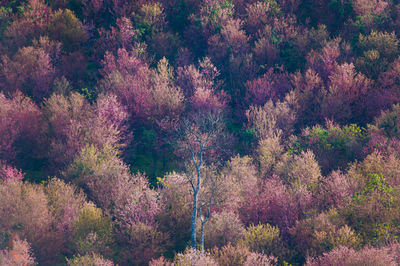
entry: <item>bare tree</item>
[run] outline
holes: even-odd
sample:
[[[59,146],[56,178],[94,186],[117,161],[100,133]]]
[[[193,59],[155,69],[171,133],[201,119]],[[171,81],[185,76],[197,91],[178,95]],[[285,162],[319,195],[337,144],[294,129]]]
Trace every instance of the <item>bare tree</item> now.
[[[220,204],[225,201],[226,191],[227,188],[224,183],[220,175],[217,174],[217,171],[214,165],[209,166],[203,173],[203,188],[200,194],[199,200],[199,204],[200,230],[201,252],[204,253],[204,225],[209,219],[211,215],[211,208]]]
[[[196,248],[196,227],[199,207],[210,206],[204,210],[207,210],[208,215],[206,216],[209,217],[209,208],[212,204],[212,197],[209,199],[211,204],[199,206],[199,197],[205,178],[203,175],[207,156],[213,151],[220,149],[220,140],[224,139],[224,123],[222,114],[219,112],[209,112],[205,113],[199,113],[191,116],[190,119],[185,119],[175,133],[175,145],[177,150],[181,152],[184,157],[188,159],[189,163],[189,167],[193,171],[188,171],[187,178],[191,186],[191,190],[193,198],[192,223],[191,236],[192,248]],[[209,218],[205,218],[201,220],[202,226]]]

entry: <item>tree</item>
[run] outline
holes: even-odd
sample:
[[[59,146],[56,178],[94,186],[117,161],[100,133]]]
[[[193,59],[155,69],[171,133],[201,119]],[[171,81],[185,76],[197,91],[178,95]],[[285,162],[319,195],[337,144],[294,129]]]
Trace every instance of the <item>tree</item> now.
[[[332,209],[328,212],[324,212],[315,217],[308,218],[296,222],[296,225],[292,228],[290,233],[297,248],[302,254],[306,254],[310,256],[317,256],[341,246],[345,246],[351,248],[360,248],[361,240],[358,234],[348,226],[335,209]]]
[[[141,121],[146,119],[149,115],[152,109],[151,96],[151,92],[149,89],[151,86],[151,71],[148,67],[148,65],[138,58],[135,52],[128,52],[126,49],[122,48],[117,50],[118,56],[114,56],[112,52],[106,52],[102,65],[104,66],[101,72],[104,78],[99,81],[98,88],[101,91],[108,93],[113,93],[117,95],[118,99],[123,105],[127,106],[128,110],[131,114],[131,119],[136,122],[137,120]]]
[[[362,53],[356,61],[357,67],[367,76],[371,78],[376,78],[380,72],[386,71],[388,66],[399,54],[398,43],[399,45],[399,40],[393,31],[393,33],[383,32],[377,32],[373,30],[368,36],[360,34],[358,43],[357,48],[359,48],[359,52]],[[367,2],[366,0],[359,0],[358,2],[362,1]]]
[[[210,155],[218,149],[220,139],[224,131],[223,115],[219,112],[210,112],[206,113],[200,113],[192,115],[191,117],[183,120],[180,126],[175,133],[175,138],[176,150],[184,152],[181,154],[189,160],[189,166],[194,171],[190,171],[186,176],[190,184],[193,202],[192,211],[192,227],[191,232],[192,248],[196,249],[196,235],[197,217],[199,209],[199,196],[203,188],[202,184],[205,180],[204,169],[209,155]],[[212,202],[212,197],[209,198],[210,202]]]
[[[9,242],[8,249],[4,250],[0,250],[0,265],[7,265],[28,266],[32,266],[36,265],[35,259],[33,256],[29,243],[25,240],[23,241],[19,239],[18,235],[14,234]]]
[[[4,183],[0,182],[0,199],[2,203],[0,207],[0,231],[5,233],[16,234],[23,239],[25,239],[30,243],[39,263],[50,265],[56,264],[56,258],[60,251],[61,245],[58,233],[53,230],[54,220],[49,209],[47,198],[41,185],[31,184],[20,181],[12,181]]]
[[[68,266],[75,266],[94,265],[109,266],[113,266],[114,264],[111,260],[107,260],[105,259],[100,255],[93,253],[91,254],[90,254],[83,256],[77,255],[79,256],[75,256],[71,259],[67,259]]]
[[[331,251],[326,253],[325,252],[322,256],[314,258],[308,257],[305,265],[309,266],[326,265],[393,265],[397,265],[398,259],[398,255],[385,247],[381,248],[365,247],[358,251],[344,246],[341,246]]]
[[[31,99],[23,95],[19,92],[15,93],[12,98],[7,98],[0,91],[0,160],[13,164],[24,169],[31,163],[42,157],[42,151],[40,143],[41,139],[41,111]]]
[[[9,165],[0,163],[0,181],[5,182],[12,182],[18,180],[22,180],[24,177],[24,173],[21,171]]]
[[[65,177],[86,188],[89,198],[95,202],[101,208],[109,212],[122,229],[138,223],[154,224],[154,218],[159,211],[159,203],[157,197],[157,193],[149,188],[146,178],[141,174],[131,175],[127,166],[118,156],[118,152],[110,146],[100,150],[93,146],[86,146],[76,158],[65,173]]]
[[[357,19],[362,23],[368,26],[379,23],[379,18],[381,19],[385,17],[385,15],[388,16],[389,10],[388,12],[389,1],[381,0],[356,0],[352,2],[354,12],[357,16]]]
[[[241,238],[243,238],[244,231],[244,227],[237,214],[227,211],[221,211],[223,212],[217,213],[210,218],[210,220],[205,227],[204,230],[207,241],[206,247],[209,249],[216,247],[220,248],[228,244],[236,245]]]
[[[251,104],[256,105],[263,105],[270,99],[275,102],[283,97],[291,88],[290,80],[288,73],[282,70],[274,72],[274,69],[270,68],[262,77],[257,78],[246,83],[246,91],[245,102],[247,106]]]
[[[294,128],[297,116],[294,106],[296,106],[296,100],[293,93],[288,93],[283,101],[278,101],[274,102],[270,100],[263,105],[265,106],[252,106],[246,111],[246,115],[248,122],[248,127],[254,131],[256,135],[260,140],[268,138],[280,137],[281,136],[285,137],[290,135]]]
[[[93,203],[86,203],[80,211],[80,212],[74,220],[71,226],[71,242],[74,253],[82,255],[97,253],[104,255],[111,255],[111,246],[114,240],[112,235],[113,227],[111,220],[111,218],[104,215],[101,209],[96,207]]]
[[[44,0],[28,0],[20,6],[19,10],[23,10],[23,16],[15,16],[16,19],[10,25],[5,32],[6,39],[2,39],[2,41],[5,41],[6,46],[11,52],[15,51],[23,46],[29,45],[33,38],[37,38],[42,35],[50,18],[51,13],[51,9],[47,5]],[[23,1],[17,1],[20,3]]]
[[[191,249],[187,249],[184,254],[180,253],[175,257],[174,264],[177,265],[183,265],[204,266],[216,266],[218,265],[208,253],[203,253],[193,248]]]
[[[204,167],[202,175],[202,189],[199,194],[198,201],[199,205],[198,207],[200,223],[200,248],[202,253],[204,253],[204,241],[205,225],[207,221],[211,218],[211,214],[214,208],[221,207],[221,203],[225,202],[226,192],[230,189],[225,186],[226,184],[222,178],[218,174],[216,170],[214,165]]]
[[[96,40],[94,44],[95,46],[94,53],[95,51],[95,57],[99,62],[105,53],[107,51],[111,52],[116,55],[119,48],[123,48],[129,51],[133,49],[134,45],[136,45],[137,33],[133,27],[131,20],[125,17],[117,18],[116,27],[110,26],[109,30],[102,28],[98,29],[99,39]],[[89,2],[94,2],[93,0]]]
[[[86,198],[85,194],[74,186],[66,183],[58,178],[54,178],[49,180],[44,190],[48,201],[49,210],[51,214],[54,218],[54,222],[56,230],[61,234],[62,234],[61,239],[63,239],[64,244],[69,242],[75,220],[78,219],[79,215],[83,208],[86,202]]]
[[[88,39],[88,35],[82,24],[70,9],[60,10],[51,15],[47,30],[49,34],[52,39],[62,42],[64,49],[69,52],[79,49],[82,43],[83,43]]]
[[[49,53],[44,48],[40,47],[27,46],[19,49],[17,53],[11,59],[6,55],[2,56],[0,67],[0,85],[5,92],[9,93],[13,93],[17,90],[21,90],[25,94],[34,98],[35,101],[40,102],[44,97],[48,97],[50,94],[50,89],[55,77],[56,71]]]
[[[110,95],[99,95],[96,105],[90,105],[81,94],[74,92],[67,96],[54,94],[45,102],[43,109],[45,120],[48,125],[47,132],[49,135],[51,162],[56,166],[61,168],[69,164],[80,151],[88,144],[96,147],[102,149],[107,146],[111,146],[118,149],[124,147],[129,138],[127,131],[126,122],[128,114],[124,106],[119,103],[116,96]]]
[[[192,209],[190,205],[191,200],[190,189],[190,185],[186,178],[183,174],[179,174],[172,172],[164,177],[159,183],[162,184],[162,188],[160,192],[161,206],[163,207],[160,213],[157,215],[156,220],[158,221],[160,230],[165,233],[169,234],[169,238],[166,256],[169,257],[173,257],[174,253],[184,252],[186,245],[190,240],[190,235],[191,223],[190,218]]]

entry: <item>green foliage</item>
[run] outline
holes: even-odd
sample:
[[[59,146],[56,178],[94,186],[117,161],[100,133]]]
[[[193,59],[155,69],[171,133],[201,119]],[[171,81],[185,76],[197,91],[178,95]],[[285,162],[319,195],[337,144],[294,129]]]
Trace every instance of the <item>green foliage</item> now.
[[[222,0],[220,1],[215,1],[207,5],[203,5],[201,11],[201,16],[196,19],[196,23],[204,29],[202,30],[207,30],[211,31],[207,34],[213,35],[211,34],[216,34],[220,33],[228,19],[233,17],[234,13],[233,5],[232,1],[226,0]]]
[[[257,151],[259,167],[260,172],[263,177],[268,175],[272,173],[272,171],[281,159],[284,152],[283,147],[280,142],[280,138],[276,137],[269,137],[271,138],[266,138],[260,141],[258,145]]]
[[[362,236],[365,243],[370,243],[375,244],[384,243],[398,238],[399,230],[398,226],[400,221],[398,216],[399,208],[399,201],[397,189],[394,188],[388,184],[382,174],[368,174],[368,178],[365,186],[361,191],[354,194],[352,201],[349,205],[345,207],[343,213],[351,226]]]
[[[356,193],[353,197],[353,202],[361,204],[365,203],[370,200],[370,198],[377,195],[381,196],[380,199],[384,207],[388,207],[388,208],[392,207],[394,202],[393,193],[393,188],[385,182],[385,178],[380,174],[369,174],[368,176],[369,178],[363,191]]]
[[[380,116],[375,119],[375,125],[378,130],[382,130],[384,134],[385,135],[389,138],[399,138],[400,136],[400,105],[398,104],[394,104],[396,105],[393,105],[391,110],[385,111],[382,112]]]
[[[348,163],[356,159],[360,159],[362,155],[362,149],[367,140],[366,130],[355,124],[346,125],[341,127],[328,122],[326,127],[322,127],[318,125],[311,128],[306,128],[303,132],[301,137],[300,137],[291,145],[290,150],[293,153],[297,153],[302,150],[310,149],[314,152],[323,172],[326,173],[331,170],[335,170],[338,167],[343,169],[343,168],[347,167]]]
[[[80,94],[84,96],[84,98],[90,102],[91,103],[95,102],[96,98],[97,98],[98,92],[95,88],[85,87],[77,90]]]
[[[102,256],[95,253],[91,253],[93,254],[84,255],[84,256],[79,255],[75,256],[71,259],[67,259],[67,265],[70,266],[112,266],[114,265],[112,261],[104,259]]]
[[[233,15],[234,10],[233,9],[233,5],[232,1],[226,0],[225,0],[220,2],[220,3],[216,5],[211,7],[209,11],[209,17],[205,19],[208,20],[210,24],[215,26],[216,28],[216,33],[219,33],[222,29],[221,25],[218,24],[219,17],[222,12],[226,12],[227,17],[232,17]]]
[[[10,233],[6,231],[2,231],[1,233],[0,231],[0,250],[2,250],[6,249],[7,246],[9,242],[10,238]]]
[[[134,134],[138,143],[138,144],[132,152],[132,156],[129,161],[130,163],[130,169],[134,172],[140,172],[145,173],[150,177],[149,181],[152,186],[156,186],[156,177],[163,176],[167,173],[174,170],[177,166],[176,161],[176,157],[171,148],[168,144],[164,144],[163,147],[159,147],[160,142],[164,142],[154,129],[149,129],[143,128],[139,130]]]
[[[174,173],[170,173],[163,178],[159,178],[161,181],[162,188],[160,195],[162,202],[164,203],[163,208],[156,218],[159,225],[159,230],[164,233],[169,235],[169,239],[165,256],[173,258],[176,252],[183,252],[188,245],[190,240],[191,216],[191,210],[189,194],[189,185],[184,176]]]
[[[251,224],[247,229],[244,236],[243,243],[244,244],[249,247],[252,251],[257,252],[261,252],[270,253],[264,251],[270,251],[269,249],[271,248],[279,242],[280,242],[280,232],[279,228],[272,226],[268,224],[264,225],[265,224],[260,224],[256,226]]]
[[[399,55],[399,40],[394,33],[372,31],[368,36],[359,34],[359,40],[357,45],[358,51],[361,55],[356,62],[357,67],[365,74],[369,77],[373,78],[377,77],[379,73],[386,71],[389,64],[391,62]]]
[[[280,231],[278,227],[267,224],[260,224],[256,226],[251,224],[244,233],[244,238],[240,241],[238,245],[242,245],[247,247],[253,252],[264,254],[274,255],[283,261],[285,258],[290,257],[289,251],[282,240],[280,236]]]
[[[104,216],[101,209],[95,207],[94,203],[88,203],[82,210],[78,217],[73,224],[72,235],[75,251],[80,254],[83,255],[94,253],[98,253],[106,255],[110,255],[110,248],[112,244],[113,240],[112,232],[113,228],[112,221],[108,217]]]
[[[165,18],[163,13],[164,11],[161,5],[157,2],[153,4],[145,4],[142,6],[137,14],[135,14],[135,19],[137,26],[138,31],[141,36],[146,37],[150,37],[154,32],[162,30],[165,23]]]
[[[78,19],[71,10],[66,9],[64,10],[59,10],[51,16],[51,20],[48,27],[49,36],[54,39],[62,42],[64,49],[69,52],[79,49],[81,44],[85,42],[88,38],[87,33],[83,27],[82,23]]]
[[[317,126],[312,128],[311,132],[305,138],[312,139],[317,139],[317,144],[319,147],[321,149],[329,151],[335,150],[346,151],[346,145],[353,140],[362,139],[365,135],[365,130],[361,128],[355,124],[351,124],[351,125],[340,128],[338,127],[334,127],[327,129]]]
[[[0,41],[3,37],[3,34],[6,29],[9,25],[10,21],[10,16],[12,12],[12,9],[8,7],[1,6],[0,9]]]
[[[349,17],[352,13],[352,2],[348,0],[344,1],[336,0],[331,0],[329,3],[329,9],[336,13],[341,17]]]
[[[305,65],[306,61],[304,56],[299,48],[294,42],[286,41],[281,44],[280,55],[280,59],[281,61],[285,67],[289,72],[293,73],[300,69],[303,69]]]

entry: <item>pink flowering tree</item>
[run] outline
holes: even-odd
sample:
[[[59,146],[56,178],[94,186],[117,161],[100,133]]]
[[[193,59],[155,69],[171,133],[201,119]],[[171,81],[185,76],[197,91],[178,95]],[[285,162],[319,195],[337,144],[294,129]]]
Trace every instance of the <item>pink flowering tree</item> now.
[[[25,167],[27,162],[21,159],[24,158],[29,158],[33,161],[36,158],[41,158],[40,154],[42,150],[40,147],[41,139],[41,112],[37,106],[32,102],[30,98],[24,96],[18,91],[13,97],[9,98],[5,97],[4,94],[0,93],[0,134],[2,137],[0,140],[0,155],[1,159],[7,162],[15,164],[21,167]]]
[[[149,90],[151,77],[151,72],[147,65],[134,55],[135,54],[122,48],[118,50],[118,55],[116,58],[112,53],[107,52],[102,63],[104,67],[101,72],[104,78],[100,81],[99,88],[101,91],[114,93],[122,103],[126,106],[132,115],[132,119],[144,119],[148,116],[151,109],[150,94]]]
[[[0,179],[4,182],[10,182],[14,181],[21,180],[24,178],[24,174],[19,170],[13,167],[6,164],[2,164],[1,166],[0,164]]]
[[[5,55],[2,58],[0,65],[0,83],[5,91],[12,94],[16,90],[20,90],[25,94],[31,96],[34,100],[38,102],[42,101],[44,97],[48,97],[51,91],[51,87],[54,80],[56,71],[53,64],[50,54],[44,48],[28,46],[19,49],[17,53],[11,59]]]
[[[113,54],[117,55],[118,49],[122,48],[128,51],[132,50],[135,41],[137,37],[137,34],[134,29],[131,21],[126,17],[122,17],[117,19],[116,23],[116,27],[111,26],[109,30],[102,28],[98,29],[99,37],[95,42],[95,60],[100,62],[106,51],[112,52]]]
[[[279,70],[276,74],[273,69],[269,69],[262,77],[251,80],[246,83],[246,95],[245,100],[247,104],[258,105],[263,105],[269,100],[275,101],[282,98],[291,89],[291,85],[290,80],[288,73],[283,70]]]
[[[24,16],[17,16],[15,20],[10,24],[5,33],[7,37],[5,41],[10,52],[14,52],[20,48],[24,46],[30,45],[33,39],[37,39],[43,34],[48,23],[50,19],[51,12],[51,8],[46,4],[44,0],[30,0],[21,5],[25,9]]]
[[[77,93],[72,93],[68,96],[54,94],[45,102],[43,110],[45,120],[48,126],[47,129],[49,136],[51,161],[55,168],[64,167],[70,163],[74,158],[88,143],[94,145],[100,149],[106,146],[112,146],[118,149],[123,148],[129,140],[130,135],[127,131],[126,123],[128,116],[125,107],[120,104],[116,96],[108,95],[99,95],[96,105],[91,105],[85,100],[83,96]]]
[[[65,177],[79,185],[87,187],[90,198],[119,221],[122,227],[124,227],[141,222],[151,225],[155,223],[154,218],[159,211],[159,207],[156,193],[149,188],[145,177],[139,174],[132,176],[127,167],[117,155],[116,151],[109,147],[103,150],[99,150],[92,146],[88,146],[82,150],[80,154],[69,167],[67,171],[64,173]]]
[[[266,179],[258,189],[249,193],[247,196],[247,204],[243,205],[240,210],[240,216],[243,222],[248,225],[251,224],[258,224],[267,222],[271,224],[276,225],[280,228],[283,234],[287,236],[288,229],[293,226],[300,216],[301,212],[294,195],[293,195],[277,176]]]

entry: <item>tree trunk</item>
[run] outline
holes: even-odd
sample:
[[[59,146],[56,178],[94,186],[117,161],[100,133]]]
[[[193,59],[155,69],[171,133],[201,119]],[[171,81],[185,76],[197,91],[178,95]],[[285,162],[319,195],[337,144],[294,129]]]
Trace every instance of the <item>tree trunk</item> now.
[[[204,227],[205,221],[203,222],[202,220],[201,225],[201,252],[203,255],[204,251]]]
[[[198,198],[197,200],[198,195],[198,191],[197,188],[195,192],[194,190],[193,199],[193,204],[192,221],[192,230],[191,234],[192,246],[193,249],[196,249],[196,230],[197,212],[197,204]]]

